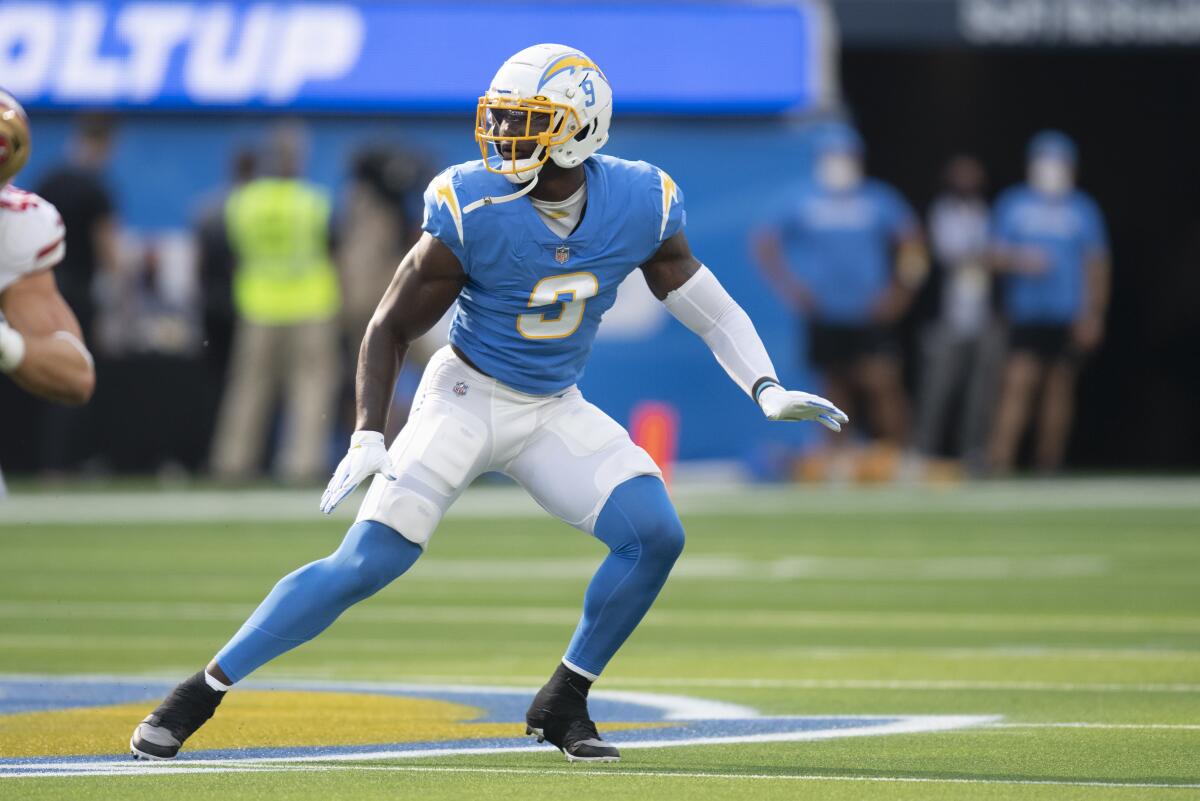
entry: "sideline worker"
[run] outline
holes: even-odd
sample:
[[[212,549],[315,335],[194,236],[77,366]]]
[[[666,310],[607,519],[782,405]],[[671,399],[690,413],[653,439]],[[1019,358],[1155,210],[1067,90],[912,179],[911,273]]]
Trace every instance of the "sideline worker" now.
[[[267,155],[270,174],[248,182],[231,194],[224,208],[229,239],[237,261],[233,285],[235,310],[238,316],[229,379],[219,418],[213,453],[213,469],[218,478],[236,481],[258,473],[275,402],[282,394],[284,421],[279,471],[285,480],[300,482],[322,479],[327,470],[325,457],[339,375],[339,359],[337,317],[341,302],[338,278],[330,256],[331,203],[325,192],[301,178],[304,147],[299,131],[291,126],[275,131]]]

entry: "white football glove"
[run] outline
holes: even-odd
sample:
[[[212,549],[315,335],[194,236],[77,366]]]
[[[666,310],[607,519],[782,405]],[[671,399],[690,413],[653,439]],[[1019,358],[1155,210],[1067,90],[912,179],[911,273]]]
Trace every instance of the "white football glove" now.
[[[849,422],[848,416],[826,399],[806,392],[786,390],[777,384],[773,383],[759,391],[758,404],[768,419],[775,421],[816,421],[836,433],[841,430],[842,425]]]
[[[377,473],[384,475],[389,480],[395,480],[398,476],[384,443],[383,433],[371,431],[355,431],[351,438],[349,450],[336,469],[321,499],[320,510],[328,515],[365,479]]]

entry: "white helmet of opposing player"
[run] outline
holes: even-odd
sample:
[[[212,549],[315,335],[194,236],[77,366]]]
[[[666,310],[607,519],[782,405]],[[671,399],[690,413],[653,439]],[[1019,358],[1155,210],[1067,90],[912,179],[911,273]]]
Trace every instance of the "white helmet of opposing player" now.
[[[488,171],[505,175],[512,183],[523,183],[533,179],[549,159],[564,169],[578,166],[607,142],[612,113],[612,90],[599,66],[580,50],[557,44],[539,44],[524,49],[507,60],[495,75],[487,92],[478,100],[475,135]]]

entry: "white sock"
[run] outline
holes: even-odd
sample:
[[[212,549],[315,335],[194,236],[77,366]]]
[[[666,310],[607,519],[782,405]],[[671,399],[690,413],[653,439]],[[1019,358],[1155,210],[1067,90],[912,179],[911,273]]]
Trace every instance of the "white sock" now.
[[[598,680],[599,676],[586,671],[564,658],[561,660],[563,665],[576,674],[585,678],[590,682],[594,682]]]
[[[205,669],[204,674],[205,680],[208,686],[212,689],[219,692],[225,692],[229,690],[232,685],[228,685],[221,682],[215,678]]]

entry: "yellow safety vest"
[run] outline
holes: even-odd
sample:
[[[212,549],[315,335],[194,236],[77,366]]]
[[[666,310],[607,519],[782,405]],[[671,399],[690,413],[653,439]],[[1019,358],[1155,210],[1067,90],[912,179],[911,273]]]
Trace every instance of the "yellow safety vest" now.
[[[331,210],[327,195],[301,180],[261,177],[232,192],[225,205],[225,216],[229,240],[237,259],[233,290],[235,304],[242,318],[257,324],[278,325],[325,320],[334,316],[340,307],[340,293],[337,275],[329,257],[328,232]]]

